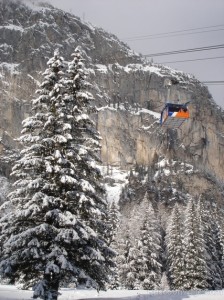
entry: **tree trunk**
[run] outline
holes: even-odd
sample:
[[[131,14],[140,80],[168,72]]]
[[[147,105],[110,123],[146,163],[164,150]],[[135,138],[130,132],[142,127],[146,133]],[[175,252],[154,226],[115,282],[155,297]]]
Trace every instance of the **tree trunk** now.
[[[47,283],[47,288],[45,292],[44,300],[56,300],[58,299],[59,281],[59,276],[54,274],[45,274],[45,276],[44,277]]]

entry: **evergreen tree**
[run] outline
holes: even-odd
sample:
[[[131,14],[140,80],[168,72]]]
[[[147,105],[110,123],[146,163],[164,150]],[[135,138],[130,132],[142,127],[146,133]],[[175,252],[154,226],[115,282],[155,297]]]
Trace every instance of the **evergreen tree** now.
[[[184,264],[185,248],[183,241],[184,231],[182,217],[177,202],[173,209],[171,216],[170,221],[168,225],[166,238],[167,260],[167,271],[170,287],[172,289],[176,290],[183,289],[184,282],[185,266]]]
[[[185,249],[185,257],[184,255],[185,263],[184,261],[185,268],[183,288],[187,290],[192,289],[204,289],[208,288],[207,279],[208,274],[205,254],[206,254],[205,247],[205,242],[203,237],[203,233],[200,215],[199,215],[194,203],[193,200],[190,200],[187,207],[186,211],[185,230],[185,237],[184,241]]]
[[[137,278],[139,270],[138,260],[139,254],[139,252],[136,246],[136,242],[135,244],[130,246],[129,249],[128,255],[126,261],[126,273],[125,284],[125,288],[131,290],[135,289],[139,289],[138,281]]]
[[[218,221],[219,235],[219,253],[220,257],[221,267],[222,288],[224,288],[224,214],[222,209],[217,207],[216,208],[216,212],[215,212],[217,223]]]
[[[23,146],[21,157],[14,166],[12,174],[16,178],[15,189],[9,196],[8,203],[12,203],[15,209],[0,219],[0,239],[1,243],[0,270],[2,275],[8,277],[13,281],[22,283],[25,288],[33,286],[35,298],[39,297],[45,300],[56,300],[58,296],[58,289],[62,283],[70,281],[74,282],[87,281],[98,289],[104,288],[111,265],[114,253],[107,245],[103,237],[105,225],[102,221],[107,213],[106,208],[106,203],[103,199],[103,189],[100,182],[101,175],[97,167],[99,148],[99,135],[96,131],[93,122],[89,119],[91,94],[86,91],[85,73],[81,55],[77,48],[74,54],[74,60],[69,64],[68,73],[64,72],[64,62],[57,52],[48,63],[48,67],[44,73],[44,80],[38,91],[39,97],[32,101],[33,109],[33,115],[24,121],[20,141]]]
[[[127,288],[127,274],[129,271],[128,259],[131,246],[129,229],[128,226],[123,234],[123,237],[119,239],[119,243],[118,252],[116,259],[116,263],[118,270],[118,279],[121,288]]]
[[[108,217],[106,221],[108,230],[105,233],[108,243],[109,246],[115,242],[115,238],[119,224],[119,209],[118,205],[114,202],[111,203],[113,204],[109,204],[108,207]]]
[[[224,257],[223,246],[223,242],[221,234],[221,230],[217,219],[214,219],[212,225],[213,238],[215,246],[215,256],[213,253],[214,258],[213,259],[214,266],[213,264],[213,271],[214,277],[212,289],[214,289],[218,290],[223,288],[224,282]]]
[[[126,237],[124,242],[120,244],[120,253],[117,258],[118,262],[117,263],[119,271],[120,282],[122,287],[128,289],[155,289],[159,287],[161,278],[161,266],[160,262],[161,242],[160,228],[158,219],[152,206],[149,202],[147,193],[146,193],[139,207],[139,211],[136,214],[137,223],[142,222],[142,226],[141,226],[138,240],[136,239],[134,245],[131,244],[129,230],[126,230]]]
[[[119,247],[118,243],[119,243],[116,238],[119,226],[119,210],[118,206],[114,201],[112,204],[108,204],[108,217],[106,221],[107,226],[107,230],[105,232],[105,237],[109,246],[110,246],[116,251],[117,251]],[[109,289],[117,289],[120,285],[118,273],[118,268],[116,264],[116,256],[114,259],[115,263],[115,267],[113,269],[113,274],[108,285]]]
[[[160,288],[160,290],[169,290],[170,288],[168,281],[166,272],[163,272],[161,279]]]
[[[207,204],[203,201],[200,200],[198,204],[198,213],[200,213],[203,230],[203,235],[205,243],[206,257],[207,268],[208,272],[208,276],[207,281],[209,289],[222,289],[222,263],[223,255],[220,228],[218,224],[218,221],[208,203]]]
[[[140,229],[140,238],[138,244],[138,249],[137,254],[135,259],[137,264],[137,270],[138,270],[136,278],[137,278],[137,284],[139,288],[146,289],[156,289],[159,287],[161,279],[161,265],[160,261],[161,243],[161,238],[160,229],[157,217],[151,203],[148,203],[148,209],[146,209],[142,225]],[[146,194],[144,198],[148,197]]]

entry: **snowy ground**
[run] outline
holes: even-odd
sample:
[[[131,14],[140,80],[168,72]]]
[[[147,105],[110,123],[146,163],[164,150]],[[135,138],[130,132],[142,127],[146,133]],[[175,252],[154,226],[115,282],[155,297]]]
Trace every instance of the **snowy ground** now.
[[[116,290],[104,292],[102,291],[98,293],[94,290],[86,290],[66,289],[62,289],[58,300],[66,300],[89,299],[108,299],[140,300],[224,300],[224,290],[216,291],[198,291],[192,292],[170,291],[136,291],[120,290]],[[0,300],[32,300],[32,291],[27,291],[19,290],[14,286],[4,285],[0,285]]]
[[[118,167],[114,167],[110,166],[109,174],[106,173],[108,173],[107,166],[104,166],[100,168],[104,177],[109,178],[114,182],[109,184],[107,183],[106,182],[105,186],[108,204],[113,202],[118,203],[122,189],[128,182],[128,171],[124,170],[122,170]]]

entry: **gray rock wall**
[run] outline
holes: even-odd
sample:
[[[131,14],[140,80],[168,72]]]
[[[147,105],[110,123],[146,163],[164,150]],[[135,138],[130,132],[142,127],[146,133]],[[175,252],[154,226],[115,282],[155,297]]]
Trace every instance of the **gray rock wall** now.
[[[103,163],[120,166],[127,168],[135,164],[151,165],[155,157],[161,155],[181,160],[188,161],[213,174],[220,180],[224,180],[224,139],[223,112],[217,107],[207,89],[197,80],[191,76],[163,66],[152,65],[134,53],[114,36],[82,22],[74,16],[46,5],[40,9],[34,10],[10,1],[2,0],[0,4],[0,85],[2,92],[0,96],[0,155],[6,155],[8,150],[13,150],[19,147],[15,140],[20,134],[22,121],[30,112],[30,100],[35,96],[34,92],[39,81],[43,79],[41,73],[46,67],[47,60],[52,56],[55,49],[59,48],[66,60],[70,60],[70,56],[76,45],[81,45],[84,51],[93,93],[98,107],[109,107],[100,110],[96,119],[98,128],[103,138],[101,152]],[[173,80],[175,84],[171,85],[169,100],[184,102],[192,100],[190,106],[191,118],[178,130],[168,130],[161,128],[156,117],[142,108],[159,113],[167,99],[168,91],[165,83],[168,78]]]

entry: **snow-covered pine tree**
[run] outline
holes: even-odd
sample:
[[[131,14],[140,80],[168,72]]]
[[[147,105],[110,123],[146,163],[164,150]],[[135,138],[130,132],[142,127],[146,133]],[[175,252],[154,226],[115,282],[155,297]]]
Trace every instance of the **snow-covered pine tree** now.
[[[222,277],[221,275],[222,281],[222,288],[224,288],[224,214],[223,210],[219,207],[216,207],[216,209],[215,214],[219,229],[218,231],[219,233],[219,243],[220,249],[217,251],[219,251],[221,266],[221,271]]]
[[[163,272],[161,280],[160,287],[159,289],[162,290],[169,290],[170,288],[166,272]]]
[[[108,213],[107,220],[105,220],[106,224],[108,225],[106,230],[104,234],[108,244],[110,246],[111,246],[116,252],[119,247],[119,242],[116,237],[118,232],[119,224],[119,208],[117,204],[118,203],[113,202],[112,203],[108,203]],[[113,289],[117,289],[120,285],[118,273],[118,268],[116,264],[116,256],[115,259],[115,266],[113,269],[113,275],[111,276],[109,284],[108,283],[108,288]]]
[[[118,270],[118,282],[120,283],[120,287],[122,288],[126,288],[127,273],[129,272],[128,259],[131,246],[130,237],[130,230],[128,226],[126,226],[126,230],[125,231],[121,233],[121,236],[119,240],[119,246],[118,244],[117,251],[118,253],[116,257],[116,263]]]
[[[169,284],[171,289],[178,290],[183,289],[185,268],[184,264],[185,248],[183,241],[184,234],[184,230],[182,216],[179,209],[177,202],[172,211],[171,217],[168,224],[166,238],[167,262],[167,272]]]
[[[147,201],[148,203],[143,219],[143,223],[140,229],[140,236],[138,244],[137,252],[138,256],[135,257],[136,262],[138,271],[136,275],[136,280],[139,288],[145,289],[147,290],[156,289],[159,287],[161,279],[161,268],[162,266],[160,262],[161,242],[161,236],[159,222],[151,203]],[[147,196],[146,194],[142,202],[146,201]]]
[[[193,200],[189,200],[186,210],[185,231],[184,239],[185,251],[184,261],[185,269],[184,278],[183,289],[189,290],[198,289],[204,289],[208,288],[207,279],[208,274],[206,260],[205,242],[203,236],[203,232],[200,215],[199,215],[195,204]]]
[[[109,246],[115,242],[115,236],[116,236],[119,225],[119,209],[118,205],[114,202],[110,203],[108,203],[108,217],[106,221],[107,225],[108,225],[108,229],[105,233],[107,241]]]
[[[136,246],[137,241],[135,241],[134,245],[130,245],[128,255],[126,261],[126,273],[125,284],[125,288],[130,290],[139,289],[139,285],[138,282],[137,277],[139,270],[138,259],[140,254],[138,249]]]
[[[222,289],[224,286],[224,253],[223,242],[221,234],[221,229],[219,225],[219,223],[217,219],[214,219],[212,225],[213,238],[215,246],[215,250],[216,254],[215,256],[217,259],[215,262],[215,269],[217,272],[215,276],[214,277],[214,282],[213,289]]]
[[[218,224],[218,221],[215,216],[209,203],[201,200],[198,203],[198,212],[201,217],[201,221],[203,229],[203,235],[205,243],[206,255],[206,259],[208,274],[207,280],[208,284],[208,288],[213,290],[216,289],[222,289],[222,258],[223,260],[222,251],[222,244],[221,237],[220,228]]]
[[[0,270],[2,275],[22,284],[27,288],[32,286],[34,290],[34,298],[40,297],[45,300],[56,300],[58,296],[58,289],[62,283],[72,281],[88,280],[90,284],[98,289],[104,288],[114,253],[107,245],[102,236],[105,226],[102,220],[106,213],[106,202],[102,199],[103,190],[100,183],[101,175],[97,167],[100,137],[89,117],[89,106],[93,96],[85,91],[85,73],[80,53],[77,49],[74,55],[74,59],[69,65],[69,78],[65,76],[63,60],[56,51],[54,57],[49,60],[48,67],[44,73],[44,80],[38,91],[39,97],[32,101],[33,109],[33,115],[23,121],[23,128],[20,140],[23,146],[21,157],[14,166],[12,174],[16,178],[15,189],[9,196],[9,203],[14,204],[14,210],[3,217],[0,221],[0,239],[1,243],[0,264]]]

